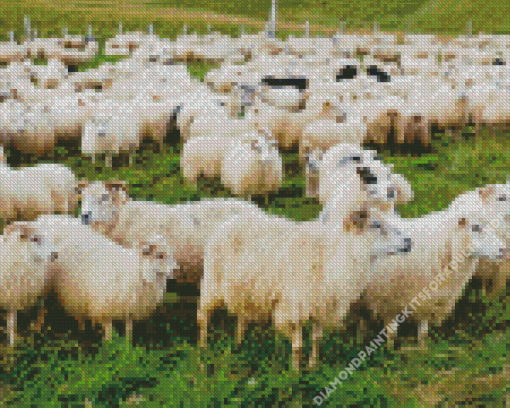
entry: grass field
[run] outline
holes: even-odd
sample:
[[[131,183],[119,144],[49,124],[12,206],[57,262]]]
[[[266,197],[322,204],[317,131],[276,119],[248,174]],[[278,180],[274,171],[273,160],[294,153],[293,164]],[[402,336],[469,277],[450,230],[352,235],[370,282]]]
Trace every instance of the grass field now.
[[[85,398],[95,407],[134,406],[137,398],[139,406],[196,407],[302,407],[315,406],[313,400],[366,345],[353,334],[354,318],[349,318],[346,332],[329,332],[321,343],[321,361],[317,370],[306,370],[299,375],[290,372],[290,342],[269,326],[252,326],[238,351],[232,343],[235,318],[224,313],[217,313],[208,351],[200,351],[196,346],[196,305],[183,303],[173,291],[150,321],[134,324],[134,345],[126,346],[124,339],[115,332],[112,342],[100,342],[99,331],[87,337],[78,335],[76,321],[62,312],[53,295],[48,302],[49,310],[46,329],[42,334],[29,335],[28,322],[34,310],[18,318],[22,338],[15,351],[0,345],[0,406],[71,407],[84,406]],[[321,405],[331,407],[452,407],[457,406],[504,407],[509,405],[510,301],[505,291],[482,297],[472,282],[457,306],[456,311],[441,328],[432,327],[426,350],[412,351],[379,349]],[[126,2],[96,1],[53,1],[32,0],[0,3],[0,36],[7,40],[10,29],[22,34],[24,14],[28,14],[40,37],[60,35],[60,28],[68,25],[70,34],[86,34],[86,26],[91,23],[101,43],[116,32],[121,18],[124,31],[143,29],[153,19],[157,35],[175,37],[184,23],[203,34],[208,20],[214,29],[234,35],[239,34],[239,21],[231,25],[232,13],[239,13],[248,30],[262,29],[270,2],[243,1],[243,11],[230,2],[209,3],[198,0],[188,1],[185,9],[176,1],[138,1]],[[470,129],[463,129],[461,142],[453,142],[441,133],[436,134],[430,152],[410,149],[405,153],[388,150],[381,152],[386,162],[395,164],[395,171],[404,174],[415,190],[415,201],[399,208],[404,217],[414,217],[443,208],[459,193],[485,184],[505,182],[510,168],[510,139],[508,134],[484,131],[476,137]],[[462,32],[467,21],[472,17],[474,31],[510,33],[510,6],[506,3],[450,0],[400,2],[394,0],[385,2],[279,2],[279,14],[287,28],[283,35],[297,31],[300,26],[291,24],[310,18],[312,29],[336,27],[341,18],[352,28],[369,26],[377,15],[382,29],[428,31],[452,34]],[[170,144],[156,154],[149,143],[138,152],[135,166],[129,167],[120,160],[109,170],[100,161],[94,165],[82,157],[76,146],[61,143],[51,154],[34,162],[60,162],[70,166],[78,177],[93,180],[120,179],[128,181],[133,199],[161,201],[170,204],[207,197],[230,196],[217,180],[201,180],[198,189],[185,184],[179,166],[180,144]],[[305,221],[316,217],[322,208],[317,202],[304,197],[304,177],[296,152],[284,153],[285,177],[283,189],[261,205],[269,212],[283,214],[295,220]],[[79,68],[90,69],[120,58],[104,56],[102,46],[96,60]],[[30,158],[10,149],[8,161],[12,166],[24,166]],[[189,65],[190,73],[200,78],[213,66]],[[206,12],[222,13],[220,17],[207,17]],[[199,371],[201,362],[207,366],[205,374]],[[416,327],[403,325],[410,334]],[[371,339],[381,328],[372,328]],[[186,9],[192,9],[194,14],[186,15]]]

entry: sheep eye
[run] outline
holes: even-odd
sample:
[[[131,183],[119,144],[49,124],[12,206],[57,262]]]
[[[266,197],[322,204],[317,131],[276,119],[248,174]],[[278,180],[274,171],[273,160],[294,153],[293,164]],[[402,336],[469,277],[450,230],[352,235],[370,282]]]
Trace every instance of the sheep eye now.
[[[482,231],[482,230],[481,226],[477,225],[473,225],[472,227],[472,231],[475,232],[481,233]]]
[[[101,198],[101,202],[104,202],[108,200],[109,195],[107,194],[103,194]]]
[[[379,229],[381,228],[381,224],[377,222],[376,222],[373,224],[373,228]]]
[[[383,159],[384,158],[380,156],[376,156],[375,155],[374,160],[382,161]]]
[[[41,245],[42,241],[41,237],[35,236],[34,236],[30,238],[31,242],[38,244],[36,245]]]
[[[506,202],[506,195],[504,194],[498,197],[498,201],[505,202]]]

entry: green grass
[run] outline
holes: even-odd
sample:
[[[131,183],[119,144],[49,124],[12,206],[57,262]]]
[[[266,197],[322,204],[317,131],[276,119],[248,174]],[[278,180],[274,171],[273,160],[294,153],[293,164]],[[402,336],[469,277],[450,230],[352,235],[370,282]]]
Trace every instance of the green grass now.
[[[196,348],[196,304],[183,311],[178,295],[170,292],[151,319],[135,325],[135,344],[127,346],[116,330],[112,342],[101,342],[97,330],[90,336],[78,335],[74,321],[57,306],[51,305],[45,332],[29,336],[27,316],[18,318],[22,337],[14,351],[0,345],[0,406],[42,406],[72,407],[84,405],[85,397],[94,407],[135,406],[126,400],[135,395],[141,395],[140,406],[197,407],[239,406],[298,407],[315,406],[313,400],[365,346],[350,331],[357,318],[348,317],[348,332],[328,332],[321,344],[321,360],[317,370],[306,370],[298,375],[289,371],[291,345],[289,340],[268,326],[253,325],[248,331],[238,351],[232,343],[235,318],[224,313],[216,313],[224,322],[224,329],[214,320],[207,351]],[[474,406],[503,407],[510,399],[508,382],[510,331],[509,298],[502,292],[482,297],[470,285],[457,306],[455,314],[441,327],[431,327],[427,350],[421,351],[389,351],[384,347],[376,351],[321,405],[328,407],[369,407]],[[432,145],[434,153],[416,155],[382,152],[386,163],[394,163],[396,172],[404,174],[414,189],[416,200],[399,208],[404,217],[415,217],[443,208],[460,193],[488,183],[504,182],[508,176],[510,139],[508,134],[483,132],[476,138],[465,128],[462,141],[453,143],[442,134],[436,134]],[[318,24],[337,25],[337,20],[344,19],[354,28],[379,15],[382,30],[388,28],[451,33],[463,32],[466,20],[473,18],[474,31],[510,33],[509,13],[505,13],[505,3],[437,0],[433,3],[419,2],[295,2],[281,1],[278,12],[286,21],[303,21],[308,18]],[[105,169],[101,159],[94,165],[66,144],[60,144],[51,154],[34,162],[59,162],[68,165],[80,179],[98,180],[119,179],[128,181],[132,199],[160,201],[171,204],[208,197],[231,196],[218,180],[202,180],[196,189],[182,179],[179,162],[182,145],[168,146],[156,154],[148,143],[137,153],[135,166],[129,167],[118,160],[114,169]],[[122,10],[93,1],[67,4],[89,7],[92,11],[80,11],[45,7],[24,1],[0,3],[0,39],[7,40],[9,31],[14,29],[19,37],[23,29],[23,14],[30,14],[40,37],[60,36],[60,27],[68,25],[70,34],[84,34],[91,23],[100,41],[100,54],[91,62],[80,66],[80,70],[92,69],[107,61],[114,62],[122,58],[103,56],[104,40],[116,34],[119,16],[123,18],[124,31],[144,29],[148,19],[124,15]],[[304,197],[304,177],[295,151],[282,154],[285,165],[284,187],[266,203],[259,203],[265,210],[301,221],[314,219],[322,208],[317,202]],[[257,19],[266,19],[269,3],[243,2],[243,14],[236,3],[186,2],[187,7],[211,10],[222,14],[239,13]],[[164,2],[155,12],[155,32],[162,36],[173,37],[181,30],[184,20],[167,21],[160,13],[166,6],[179,7],[181,3]],[[212,66],[192,63],[188,68],[191,74],[201,79]],[[11,164],[25,166],[29,158],[11,149],[8,153]],[[234,35],[240,33],[237,25],[213,24],[213,29]],[[205,32],[205,22],[186,21],[191,31]],[[305,354],[309,353],[309,342],[305,340]],[[199,370],[201,363],[207,367],[204,373]],[[157,5],[148,1],[148,10]]]

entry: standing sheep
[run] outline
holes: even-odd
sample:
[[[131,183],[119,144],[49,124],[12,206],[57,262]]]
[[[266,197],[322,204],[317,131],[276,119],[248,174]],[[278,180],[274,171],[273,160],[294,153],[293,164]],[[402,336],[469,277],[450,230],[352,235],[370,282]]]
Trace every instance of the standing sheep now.
[[[81,145],[82,153],[88,155],[92,156],[92,162],[95,162],[95,156],[102,153],[106,154],[105,162],[107,167],[111,167],[114,153],[118,154],[122,151],[127,151],[129,155],[129,164],[132,165],[132,154],[139,146],[142,136],[142,125],[139,113],[126,103],[124,107],[119,107],[92,118],[85,124]]]
[[[341,180],[344,169],[341,164],[345,162],[345,158],[350,156],[356,158],[351,164],[356,163],[364,166],[368,166],[375,175],[380,177],[381,180],[377,179],[378,183],[388,180],[392,186],[388,192],[390,200],[393,191],[395,203],[403,203],[412,201],[413,197],[413,193],[411,187],[407,181],[399,174],[391,173],[392,165],[383,164],[375,151],[369,150],[365,150],[358,146],[349,144],[339,144],[324,152],[314,152],[308,160],[308,167],[312,167],[308,172],[309,174],[307,184],[315,184],[315,194],[321,203],[327,204],[332,199],[338,184]]]
[[[430,214],[418,219],[404,219],[396,217],[397,223],[413,241],[413,251],[404,257],[382,260],[375,265],[375,273],[366,291],[366,299],[371,309],[384,318],[385,326],[398,316],[406,306],[411,304],[414,298],[435,279],[437,280],[438,286],[425,301],[420,296],[419,305],[412,313],[410,319],[419,322],[419,342],[422,347],[427,335],[429,322],[441,324],[453,309],[458,298],[474,272],[475,258],[487,256],[492,258],[501,257],[503,252],[503,244],[491,229],[482,223],[479,216],[484,210],[479,206],[465,211],[452,211],[448,210],[435,214]],[[388,332],[388,343],[392,343],[393,335]],[[444,270],[449,264],[453,272]],[[438,274],[442,274],[443,280],[436,279]],[[451,272],[455,276],[448,276]]]
[[[140,243],[145,244],[155,234],[162,235],[166,243],[172,250],[175,258],[181,268],[180,275],[183,280],[198,283],[202,272],[203,258],[203,248],[210,233],[223,222],[229,219],[234,215],[252,210],[261,211],[254,205],[238,199],[211,199],[172,206],[143,201],[134,201],[129,198],[127,184],[121,181],[112,181],[88,183],[84,181],[79,183],[82,191],[82,206],[81,219],[84,224],[88,224],[117,243],[132,248]]]
[[[166,280],[173,277],[173,271],[177,266],[171,253],[159,251],[154,244],[141,247],[142,255],[137,250],[125,248],[100,235],[87,226],[83,225],[80,220],[72,217],[51,215],[41,217],[33,223],[33,229],[47,235],[58,251],[58,256],[51,268],[52,284],[65,310],[78,319],[82,328],[85,317],[91,319],[93,323],[100,323],[104,326],[106,340],[111,340],[112,320],[121,319],[126,322],[126,338],[131,341],[132,322],[146,317],[162,301],[166,286]]]
[[[493,221],[498,221],[499,225],[495,227],[496,232],[498,236],[505,244],[508,250],[510,243],[509,223],[510,221],[510,205],[507,203],[510,196],[510,183],[505,184],[489,185],[479,188],[474,191],[465,193],[457,197],[448,208],[453,211],[466,210],[481,203],[488,217],[482,221],[486,223]],[[510,262],[508,255],[502,262],[495,262],[485,259],[481,259],[478,264],[475,277],[482,279],[482,291],[485,293],[488,281],[492,281],[492,289],[497,291],[505,287],[507,280],[510,279]]]
[[[370,256],[401,252],[409,247],[409,242],[395,231],[378,222],[369,222],[364,212],[345,219],[341,225],[328,234],[321,222],[298,223],[275,216],[243,214],[222,225],[213,233],[205,249],[204,278],[202,282],[198,319],[200,331],[200,346],[206,347],[208,323],[213,310],[223,305],[238,316],[236,342],[240,343],[247,324],[251,321],[272,319],[277,330],[281,330],[292,339],[292,368],[298,371],[302,346],[302,329],[307,319],[312,319],[314,327],[310,365],[314,365],[318,355],[318,341],[322,334],[322,327],[336,326],[342,322],[351,301],[357,298],[368,281],[370,273]]]
[[[0,245],[0,307],[6,308],[8,312],[7,327],[9,345],[13,346],[15,342],[17,311],[34,305],[39,297],[43,295],[46,288],[47,273],[46,268],[56,257],[56,253],[51,241],[47,239],[44,233],[40,234],[27,223],[16,222],[5,228]]]
[[[14,170],[5,165],[0,167],[0,217],[7,222],[15,220],[19,217],[27,219],[33,219],[39,214],[49,214],[53,212],[73,212],[77,205],[77,196],[76,191],[77,183],[74,175],[67,167],[57,164],[41,164],[34,167],[28,167],[18,170]]]
[[[277,190],[281,187],[283,178],[283,163],[276,147],[276,142],[268,139],[257,133],[251,134],[253,138],[250,143],[237,143],[227,153],[222,163],[221,172],[221,179],[223,184],[231,189],[233,194],[251,197],[252,194],[265,194]]]

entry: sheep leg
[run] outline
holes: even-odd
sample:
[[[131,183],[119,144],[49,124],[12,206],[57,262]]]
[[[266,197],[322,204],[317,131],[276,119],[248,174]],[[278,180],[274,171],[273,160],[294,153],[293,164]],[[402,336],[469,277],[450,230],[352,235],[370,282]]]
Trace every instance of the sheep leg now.
[[[246,318],[240,314],[239,313],[237,321],[237,325],[235,339],[236,345],[239,345],[243,339],[246,326]]]
[[[7,323],[9,336],[9,346],[14,346],[15,340],[15,336],[16,332],[15,332],[17,321],[17,312],[18,311],[10,309],[8,315],[8,319]]]
[[[428,333],[428,320],[422,320],[419,325],[418,328],[418,338],[419,348],[425,348],[426,344],[426,341]]]
[[[319,346],[319,342],[323,335],[323,330],[322,325],[314,323],[313,325],[312,334],[312,352],[309,361],[309,366],[311,367],[315,367],[317,363],[318,359]]]
[[[302,328],[299,324],[292,332],[292,370],[299,372],[300,366],[300,359],[302,351]]]
[[[106,341],[112,340],[112,332],[113,330],[112,325],[112,321],[110,320],[103,323],[104,329],[104,337]]]
[[[38,332],[40,332],[42,328],[43,324],[44,326],[45,315],[47,312],[46,308],[44,307],[40,307],[38,313],[37,321],[36,322],[34,326],[34,330]]]
[[[130,344],[132,339],[133,327],[133,321],[129,319],[126,323],[126,340],[128,344]]]
[[[112,156],[111,154],[107,154],[105,158],[105,165],[106,167],[110,167],[111,169],[112,165]]]
[[[209,321],[209,312],[206,308],[201,308],[198,312],[197,317],[200,334],[199,342],[199,346],[205,348],[207,347],[208,321]]]
[[[78,324],[79,331],[85,331],[85,322],[82,316],[77,316],[79,317],[76,317]]]
[[[389,331],[391,330],[386,330],[387,337],[386,344],[387,342],[387,347],[389,350],[393,350],[394,348],[394,342],[396,335],[396,330],[392,332]],[[386,324],[385,327],[387,326]]]
[[[96,161],[95,155],[93,155],[92,154],[91,159],[92,164],[95,164],[95,159]]]

